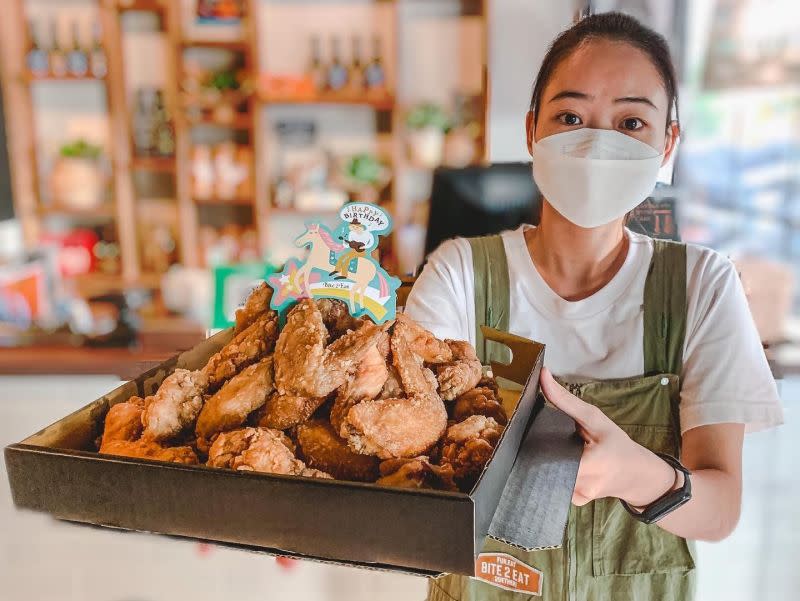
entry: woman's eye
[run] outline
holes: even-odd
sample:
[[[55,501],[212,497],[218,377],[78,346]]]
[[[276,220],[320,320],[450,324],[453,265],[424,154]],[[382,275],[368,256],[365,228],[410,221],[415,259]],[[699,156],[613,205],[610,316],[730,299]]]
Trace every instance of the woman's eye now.
[[[628,118],[623,121],[622,124],[623,129],[630,130],[628,131],[633,131],[641,129],[645,125],[640,119],[636,118]]]
[[[558,120],[562,123],[569,126],[579,125],[582,123],[580,117],[572,113],[564,113],[558,116]]]

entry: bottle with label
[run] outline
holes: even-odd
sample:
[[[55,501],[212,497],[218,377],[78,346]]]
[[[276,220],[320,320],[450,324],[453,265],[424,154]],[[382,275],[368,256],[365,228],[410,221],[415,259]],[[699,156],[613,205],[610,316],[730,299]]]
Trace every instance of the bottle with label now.
[[[102,78],[106,76],[107,72],[107,58],[102,43],[102,34],[101,27],[99,22],[95,22],[93,28],[93,45],[89,55],[89,68],[93,77],[98,78]]]
[[[386,76],[382,57],[380,39],[376,34],[373,39],[373,58],[366,67],[364,72],[364,76],[366,87],[371,90],[379,89],[385,87],[386,81]]]
[[[26,59],[27,66],[29,73],[35,77],[43,77],[47,75],[49,70],[49,65],[47,53],[40,45],[33,21],[29,22],[29,38],[30,44]]]
[[[348,80],[348,70],[341,61],[339,41],[335,36],[332,40],[332,52],[331,61],[327,69],[327,79],[326,77],[327,88],[331,91],[340,91],[347,86]]]
[[[65,77],[68,72],[66,54],[61,47],[59,41],[57,20],[53,19],[51,22],[51,33],[52,39],[49,54],[49,65],[50,73],[56,77]]]
[[[326,87],[326,70],[321,58],[321,46],[319,36],[313,36],[311,40],[311,60],[309,66],[308,74],[311,78],[315,89],[318,93]]]
[[[364,67],[361,58],[360,38],[355,34],[352,39],[352,58],[350,67],[349,80],[350,87],[354,93],[362,93],[365,86]]]
[[[72,32],[73,44],[72,49],[68,52],[66,57],[68,73],[74,77],[85,77],[88,72],[88,57],[86,53],[81,47],[79,36],[79,29],[77,21],[72,23]]]
[[[154,114],[155,128],[154,149],[157,155],[164,157],[170,157],[175,155],[175,134],[173,124],[165,105],[162,90],[157,90],[155,97],[155,105]]]
[[[139,156],[147,156],[155,154],[155,149],[156,125],[155,121],[156,101],[156,90],[149,88],[140,88],[136,93],[136,98],[135,109],[133,115],[133,126],[132,130],[135,153]]]

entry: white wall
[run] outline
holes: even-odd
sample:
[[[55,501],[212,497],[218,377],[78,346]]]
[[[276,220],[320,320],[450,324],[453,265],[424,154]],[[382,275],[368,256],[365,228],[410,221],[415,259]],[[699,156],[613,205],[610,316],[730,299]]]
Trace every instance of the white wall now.
[[[526,161],[530,159],[526,145],[524,123],[529,104],[533,81],[547,48],[556,35],[572,23],[575,1],[557,0],[492,0],[488,3],[490,13],[489,52],[490,102],[489,125],[489,156],[492,161]]]

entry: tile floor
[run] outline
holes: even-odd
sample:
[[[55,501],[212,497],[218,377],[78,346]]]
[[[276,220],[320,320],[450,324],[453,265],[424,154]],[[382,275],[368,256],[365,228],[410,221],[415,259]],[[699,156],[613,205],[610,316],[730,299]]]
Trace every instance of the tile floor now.
[[[197,601],[247,601],[296,600],[311,601],[422,600],[426,594],[424,579],[302,562],[285,567],[266,556],[140,534],[119,533],[58,523],[45,516],[14,510],[3,465],[0,461],[0,601],[165,601],[181,598]],[[745,491],[741,523],[733,536],[719,544],[699,546],[699,601],[783,600],[795,598],[800,587],[800,572],[793,561],[800,551],[800,474],[796,462],[800,457],[800,378],[783,382],[787,424],[778,430],[749,435],[745,448]],[[114,379],[101,377],[1,377],[0,382],[0,446],[14,442],[116,386]]]

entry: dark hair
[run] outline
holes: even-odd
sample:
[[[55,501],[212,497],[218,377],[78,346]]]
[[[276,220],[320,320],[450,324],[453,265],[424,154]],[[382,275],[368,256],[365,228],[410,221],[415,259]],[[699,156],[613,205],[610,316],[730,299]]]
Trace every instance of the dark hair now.
[[[663,36],[640,23],[637,19],[619,12],[609,12],[589,16],[578,22],[558,36],[550,46],[544,58],[533,87],[530,109],[534,114],[534,123],[536,123],[544,90],[557,66],[583,44],[589,41],[600,39],[627,43],[645,53],[661,76],[669,103],[667,125],[673,120],[672,111],[674,106],[674,120],[678,120],[678,99],[677,78],[667,42]]]

